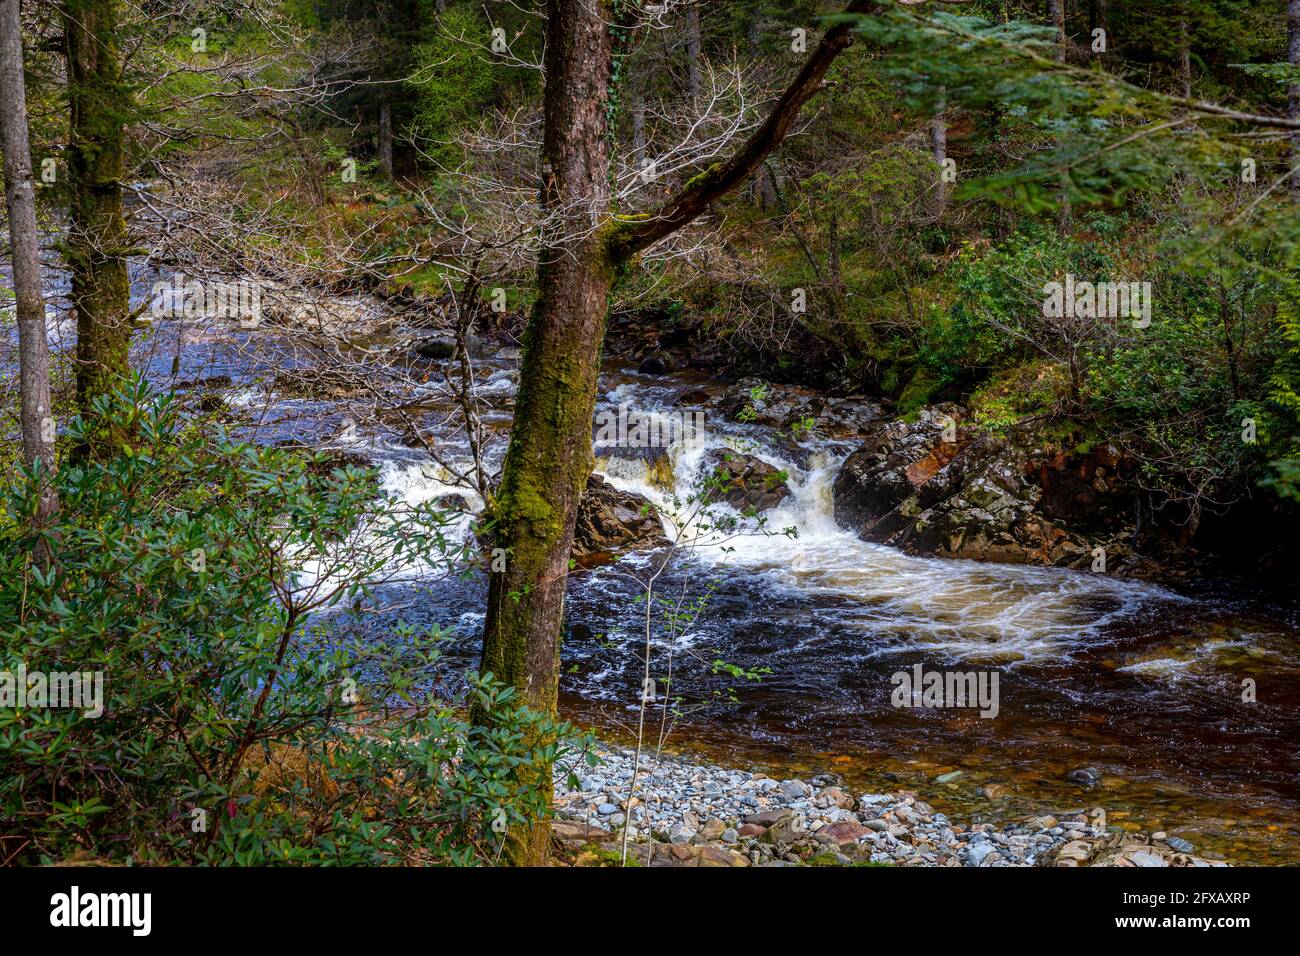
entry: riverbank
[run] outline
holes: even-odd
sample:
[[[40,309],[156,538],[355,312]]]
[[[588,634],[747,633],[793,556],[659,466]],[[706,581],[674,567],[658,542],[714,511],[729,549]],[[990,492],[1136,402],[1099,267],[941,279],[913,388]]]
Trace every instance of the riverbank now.
[[[571,789],[567,770],[556,771],[556,837],[572,850],[576,865],[606,865],[620,859],[622,830],[629,822],[629,860],[645,865],[698,866],[875,865],[973,867],[1042,866],[1224,866],[1228,864],[1195,856],[1192,844],[1161,832],[1150,834],[1108,830],[1101,807],[1059,818],[1046,815],[1018,822],[970,823],[951,819],[908,791],[856,794],[831,775],[777,781],[763,773],[696,763],[675,755],[643,754],[634,798],[627,798],[635,754],[625,748],[597,745],[600,764],[577,774],[578,790]]]

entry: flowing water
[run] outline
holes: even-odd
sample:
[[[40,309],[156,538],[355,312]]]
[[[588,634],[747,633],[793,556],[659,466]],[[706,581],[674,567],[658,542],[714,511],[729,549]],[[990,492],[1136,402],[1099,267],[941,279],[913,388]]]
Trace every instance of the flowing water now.
[[[792,495],[767,515],[766,528],[712,533],[700,517],[664,521],[681,544],[657,578],[649,644],[653,674],[662,686],[671,661],[674,710],[666,745],[725,763],[763,767],[786,774],[833,771],[859,787],[916,789],[941,807],[970,818],[989,819],[1102,807],[1112,825],[1178,833],[1203,852],[1241,861],[1300,863],[1300,645],[1294,612],[1209,587],[1190,595],[1098,574],[916,557],[860,539],[835,525],[830,486],[853,442],[814,434],[801,441],[709,414],[701,447],[675,448],[658,457],[637,449],[600,448],[599,468],[616,487],[641,493],[672,515],[694,492],[711,449],[741,450],[788,472]],[[564,715],[616,740],[627,740],[638,713],[646,639],[645,580],[666,556],[660,550],[572,574],[561,665]],[[168,386],[220,375],[264,441],[292,439],[320,446],[337,445],[342,414],[331,401],[288,397],[273,384],[278,369],[312,362],[291,337],[164,321],[138,338],[137,363]],[[476,665],[486,586],[481,578],[424,581],[418,571],[380,588],[366,624],[383,640],[394,620],[455,627],[445,662],[449,673]],[[982,719],[976,710],[894,707],[892,676],[920,664],[927,670],[995,671],[999,682],[998,716]],[[454,491],[446,472],[383,428],[364,428],[348,445],[378,462],[385,491],[408,501],[433,500]],[[717,388],[694,376],[641,376],[610,365],[602,379],[600,408],[672,413],[688,393]],[[508,348],[476,362],[479,395],[488,402],[488,468],[496,468],[504,452],[517,352]],[[688,620],[671,629],[657,610],[660,598],[692,610]],[[446,430],[443,451],[464,463],[469,457],[463,439]],[[1066,778],[1078,768],[1093,768],[1100,781],[1086,786]],[[652,741],[661,734],[662,687],[649,721]],[[1243,679],[1256,681],[1258,702],[1243,703]],[[716,661],[762,675],[760,680],[718,669]],[[434,407],[426,421],[445,421],[447,409]]]

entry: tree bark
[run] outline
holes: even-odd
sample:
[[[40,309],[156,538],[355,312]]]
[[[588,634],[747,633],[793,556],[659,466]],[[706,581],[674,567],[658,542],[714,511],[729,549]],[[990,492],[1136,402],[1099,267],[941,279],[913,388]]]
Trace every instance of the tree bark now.
[[[1288,0],[1288,62],[1292,67],[1300,68],[1300,0]],[[1290,135],[1291,187],[1296,196],[1300,198],[1300,131],[1293,130]],[[1288,89],[1288,119],[1294,122],[1300,122],[1300,81],[1290,85]]]
[[[688,95],[692,103],[698,101],[702,88],[700,64],[702,43],[698,7],[693,3],[685,10],[686,22],[686,47]]]
[[[936,214],[941,217],[945,212],[948,200],[948,183],[943,178],[945,174],[944,165],[947,158],[947,124],[944,118],[944,104],[941,100],[936,106],[930,122],[930,135],[933,157],[940,172],[936,197]]]
[[[377,158],[379,167],[383,175],[388,179],[392,179],[394,173],[393,158],[393,138],[391,105],[385,101],[380,108],[378,126],[377,149]]]
[[[818,90],[834,57],[852,42],[847,24],[831,28],[768,118],[731,160],[694,179],[656,215],[609,219],[607,116],[611,50],[608,3],[595,0],[547,0],[542,190],[545,244],[538,271],[538,297],[524,335],[519,387],[510,439],[499,486],[487,509],[497,546],[506,550],[505,570],[491,573],[482,652],[482,670],[518,690],[517,700],[549,715],[556,712],[564,592],[578,504],[593,466],[592,426],[608,300],[618,268],[633,254],[693,220],[714,200],[740,185],[785,135],[803,104]],[[549,851],[549,824],[543,819],[522,833],[507,835],[504,859],[517,864],[541,864]],[[538,789],[549,803],[552,785],[550,764],[541,762],[517,770],[519,783]],[[874,0],[853,0],[847,12],[865,12]],[[488,716],[476,711],[473,718],[481,724]]]
[[[591,432],[612,267],[604,251],[602,225],[609,204],[606,109],[611,55],[607,5],[593,0],[547,0],[545,66],[542,209],[548,235],[538,272],[538,298],[524,334],[521,374],[512,429],[500,483],[489,509],[498,546],[507,549],[505,570],[491,574],[481,668],[519,691],[519,701],[550,715],[557,711],[558,649],[569,557],[579,499],[594,465]],[[538,864],[546,860],[550,826],[542,819],[527,833],[508,837],[505,857],[515,864]],[[550,766],[525,767],[522,782],[550,795]]]
[[[124,142],[123,122],[131,97],[122,77],[118,45],[118,0],[64,0],[62,7],[70,114],[69,144],[66,152],[71,186],[70,224],[65,252],[72,278],[71,299],[77,315],[76,377],[78,410],[88,421],[94,417],[94,398],[112,391],[127,374],[131,323],[129,312],[128,237],[122,210],[122,190]]]
[[[40,251],[35,208],[35,192],[31,161],[19,9],[19,0],[0,0],[0,132],[2,139],[9,234],[19,339],[20,391],[20,416],[24,462],[30,467],[41,466],[41,489],[35,521],[38,529],[46,525],[58,509],[58,501],[50,481],[56,464],[45,306],[41,285]],[[36,559],[46,564],[49,552],[42,548]]]
[[[1067,59],[1066,8],[1066,0],[1050,0],[1050,14],[1056,31],[1055,60],[1063,65]],[[1072,219],[1072,213],[1068,169],[1063,168],[1060,174],[1060,186],[1057,211],[1057,234],[1064,236],[1069,232]]]

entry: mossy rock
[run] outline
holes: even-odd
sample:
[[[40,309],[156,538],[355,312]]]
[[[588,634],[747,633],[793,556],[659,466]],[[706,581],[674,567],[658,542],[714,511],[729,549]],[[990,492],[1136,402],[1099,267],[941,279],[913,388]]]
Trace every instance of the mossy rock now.
[[[945,383],[930,370],[920,367],[913,374],[899,397],[897,404],[897,412],[901,416],[914,412],[930,402],[932,398]]]

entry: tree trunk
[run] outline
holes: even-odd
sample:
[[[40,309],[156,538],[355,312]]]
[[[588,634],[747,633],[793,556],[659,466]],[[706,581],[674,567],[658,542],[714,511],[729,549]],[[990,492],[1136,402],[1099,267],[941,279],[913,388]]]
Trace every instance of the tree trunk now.
[[[499,487],[490,508],[499,546],[507,548],[506,570],[491,574],[481,668],[519,691],[519,701],[548,714],[557,711],[558,649],[568,565],[579,499],[594,465],[591,431],[612,268],[604,250],[602,224],[608,209],[606,109],[611,47],[606,25],[608,11],[589,0],[549,0],[545,65],[542,207],[549,233],[538,271],[538,298],[524,335],[521,374],[510,441]],[[527,833],[510,835],[506,857],[516,864],[538,864],[546,859],[550,827],[543,819]],[[550,796],[550,766],[524,768],[523,781]]]
[[[1192,94],[1192,72],[1191,67],[1189,26],[1184,7],[1180,7],[1180,18],[1178,24],[1178,53],[1179,59],[1178,74],[1180,95],[1185,100],[1190,99]]]
[[[1056,32],[1055,58],[1058,63],[1065,64],[1067,57],[1066,9],[1066,0],[1050,0],[1050,13]],[[1061,184],[1058,197],[1057,218],[1057,226],[1058,234],[1064,236],[1069,232],[1072,216],[1068,169],[1062,169],[1060,176]]]
[[[750,183],[750,199],[758,209],[764,212],[771,212],[778,204],[775,176],[769,163],[765,163],[755,171]]]
[[[1091,8],[1090,27],[1090,37],[1093,30],[1100,29],[1104,32],[1106,41],[1106,50],[1096,56],[1104,66],[1108,62],[1110,55],[1110,43],[1108,13],[1108,0],[1093,0]]]
[[[31,162],[19,10],[19,0],[0,0],[0,113],[13,283],[15,292],[19,342],[20,387],[20,415],[24,460],[28,466],[41,465],[42,487],[35,519],[38,527],[45,526],[58,508],[57,498],[49,480],[56,465],[45,307],[41,284],[40,254],[35,209],[34,186]],[[36,555],[41,564],[48,561],[48,551]]]
[[[654,214],[610,219],[606,115],[611,53],[608,5],[590,0],[547,0],[541,203],[546,234],[538,272],[538,297],[525,332],[514,418],[500,485],[486,510],[496,535],[495,545],[506,550],[506,570],[491,573],[480,669],[518,690],[517,700],[547,714],[556,713],[560,638],[566,579],[578,504],[594,463],[592,425],[608,299],[618,269],[628,258],[697,218],[714,200],[737,188],[784,138],[805,102],[824,85],[825,75],[835,57],[853,41],[847,23],[831,28],[771,113],[733,157],[696,177]],[[549,848],[549,824],[542,819],[526,832],[508,834],[504,856],[510,863],[543,863]],[[552,785],[550,763],[540,762],[518,769],[518,782],[536,788],[549,803]],[[875,0],[852,0],[847,12],[867,12]],[[474,720],[484,722],[486,715],[476,710]]]
[[[629,79],[630,111],[632,134],[632,151],[634,170],[639,175],[642,171],[646,154],[646,131],[645,122],[646,114],[643,88],[644,84],[640,76],[635,74]]]
[[[1050,13],[1056,32],[1056,58],[1058,62],[1065,62],[1067,38],[1066,31],[1066,21],[1065,0],[1050,0]]]
[[[700,62],[702,46],[698,7],[693,2],[686,10],[686,42],[688,95],[692,103],[698,101],[701,91],[701,81]]]
[[[939,178],[936,199],[936,214],[941,217],[945,212],[948,199],[948,184],[944,178],[947,172],[944,168],[947,157],[947,123],[943,116],[945,104],[941,101],[936,106],[930,122],[930,135],[933,157],[939,169]]]
[[[1300,0],[1288,0],[1288,64],[1300,69]],[[1295,194],[1300,198],[1300,132],[1293,131],[1290,136],[1291,187]],[[1293,121],[1300,121],[1300,81],[1290,85],[1288,91],[1288,118]]]
[[[391,105],[385,101],[380,108],[378,125],[377,158],[379,167],[383,175],[388,179],[392,179],[394,173],[393,160],[393,139]]]
[[[71,190],[70,224],[66,247],[71,277],[71,297],[77,316],[76,374],[78,410],[88,420],[94,417],[92,403],[96,397],[112,391],[127,374],[130,333],[127,229],[122,215],[123,119],[130,105],[130,94],[122,79],[118,45],[118,0],[65,0],[62,6],[70,113],[69,143],[67,153]]]
[[[747,24],[746,33],[750,56],[757,58],[761,52],[762,28],[761,9],[756,5]]]

